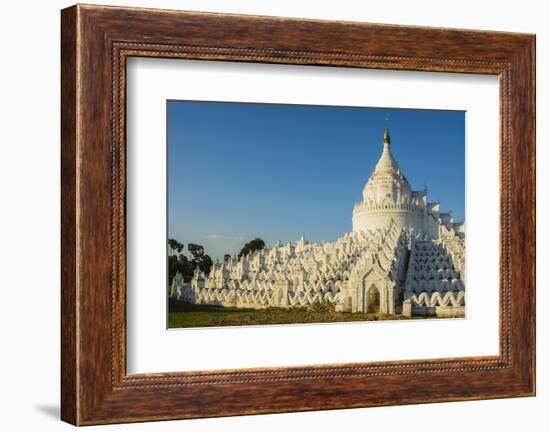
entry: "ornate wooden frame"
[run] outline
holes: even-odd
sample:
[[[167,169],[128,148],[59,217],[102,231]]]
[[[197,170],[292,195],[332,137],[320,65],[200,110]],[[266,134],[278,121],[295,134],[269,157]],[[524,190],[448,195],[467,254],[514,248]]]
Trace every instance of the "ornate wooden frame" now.
[[[66,421],[76,425],[360,407],[535,395],[535,35],[246,16],[79,5],[62,10],[61,42],[62,52],[62,152],[62,342],[61,417]],[[501,206],[500,355],[493,357],[469,357],[428,360],[259,369],[126,375],[125,356],[125,67],[128,56],[136,56],[389,69],[493,74],[500,76],[501,136]]]

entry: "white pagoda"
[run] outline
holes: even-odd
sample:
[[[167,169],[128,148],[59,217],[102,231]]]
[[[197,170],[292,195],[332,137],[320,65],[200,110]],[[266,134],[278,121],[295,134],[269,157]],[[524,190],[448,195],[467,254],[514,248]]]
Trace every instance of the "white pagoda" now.
[[[427,189],[414,192],[391,152],[390,134],[387,128],[384,133],[382,154],[373,172],[363,188],[362,200],[354,206],[352,216],[353,231],[331,243],[308,243],[303,236],[296,244],[280,244],[214,265],[208,276],[197,270],[190,284],[185,284],[178,274],[172,283],[172,297],[187,302],[245,308],[287,307],[308,307],[318,303],[331,304],[336,311],[412,315],[463,316],[465,303],[464,222],[455,223],[451,213],[441,213],[439,202],[428,202]]]

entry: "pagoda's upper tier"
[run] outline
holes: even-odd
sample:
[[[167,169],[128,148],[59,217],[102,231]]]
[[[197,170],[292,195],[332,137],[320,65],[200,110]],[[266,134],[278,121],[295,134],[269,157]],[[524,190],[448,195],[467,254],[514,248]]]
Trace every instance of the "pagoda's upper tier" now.
[[[363,201],[374,204],[390,201],[397,202],[409,203],[412,197],[412,190],[406,178],[401,172],[400,168],[391,151],[391,141],[389,131],[386,129],[384,133],[384,140],[382,153],[371,176],[365,185],[363,192]]]
[[[400,169],[398,164],[394,158],[391,152],[391,145],[390,136],[387,128],[384,133],[384,139],[383,150],[380,158],[376,165],[375,169],[373,173],[372,177],[392,175],[396,175],[399,173]]]

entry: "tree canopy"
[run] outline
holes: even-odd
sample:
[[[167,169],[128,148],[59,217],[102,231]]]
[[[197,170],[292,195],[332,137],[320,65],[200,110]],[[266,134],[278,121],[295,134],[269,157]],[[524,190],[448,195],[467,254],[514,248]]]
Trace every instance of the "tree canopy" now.
[[[171,254],[178,254],[182,252],[184,248],[184,244],[177,241],[178,240],[173,239],[169,239],[168,242],[169,247],[171,252]]]
[[[188,282],[192,279],[195,269],[198,268],[207,275],[209,274],[213,265],[213,260],[206,252],[202,245],[194,243],[188,243],[187,246],[188,255],[182,254],[185,249],[184,244],[175,239],[171,238],[168,241],[169,252],[168,261],[169,284],[171,285],[173,279],[177,272],[181,273],[185,281]],[[252,252],[265,249],[265,242],[259,238],[254,238],[243,246],[237,257],[240,258]],[[225,254],[224,259],[225,263],[231,259],[231,255]]]
[[[190,281],[193,277],[195,268],[198,268],[207,275],[209,274],[213,263],[211,257],[205,253],[204,247],[201,245],[193,243],[188,243],[187,248],[191,257],[190,258],[182,253],[185,248],[184,244],[174,239],[170,238],[168,241],[169,251],[168,263],[169,283],[171,285],[173,277],[180,271],[186,282]]]
[[[239,253],[239,259],[243,256],[247,255],[252,252],[264,249],[265,247],[265,243],[262,239],[258,238],[255,238],[245,244]]]
[[[199,267],[200,270],[206,274],[209,274],[211,268],[213,264],[213,262],[210,256],[206,254],[202,245],[192,243],[188,243],[188,250],[192,256],[191,262],[193,263],[193,267]]]

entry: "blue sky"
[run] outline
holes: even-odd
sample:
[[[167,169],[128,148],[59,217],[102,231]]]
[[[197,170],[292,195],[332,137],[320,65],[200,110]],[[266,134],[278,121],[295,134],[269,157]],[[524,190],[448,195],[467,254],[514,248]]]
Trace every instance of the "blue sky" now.
[[[465,195],[465,157],[464,132],[465,112],[449,111],[269,104],[168,101],[168,234],[186,245],[190,242],[201,244],[214,259],[237,253],[245,242],[259,236],[269,245],[279,240],[295,242],[303,233],[310,242],[332,241],[350,230],[353,204],[361,199],[361,192],[381,153],[383,133],[387,116],[392,142],[392,153],[415,191],[427,185],[429,201],[440,199],[443,212],[452,210],[456,221],[464,217]]]

